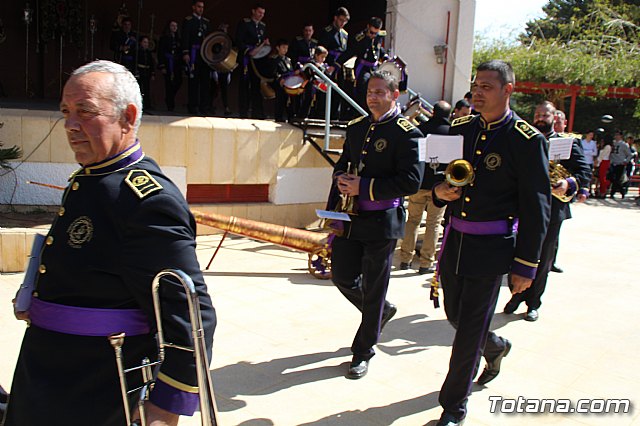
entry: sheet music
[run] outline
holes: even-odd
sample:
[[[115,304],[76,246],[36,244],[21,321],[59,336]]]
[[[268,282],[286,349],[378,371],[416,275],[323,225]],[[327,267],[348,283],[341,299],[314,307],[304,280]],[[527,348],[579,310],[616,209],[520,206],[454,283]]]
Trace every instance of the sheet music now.
[[[555,138],[549,138],[549,159],[553,161],[565,160],[570,158],[573,141],[573,137],[559,137]]]
[[[426,138],[422,138],[419,147],[420,151],[420,160],[428,163],[435,162],[442,164],[446,164],[456,159],[463,158],[463,135],[445,135],[429,134]]]
[[[318,209],[316,209],[316,215],[320,218],[338,220],[347,221],[351,221],[351,219],[347,213],[337,212]]]

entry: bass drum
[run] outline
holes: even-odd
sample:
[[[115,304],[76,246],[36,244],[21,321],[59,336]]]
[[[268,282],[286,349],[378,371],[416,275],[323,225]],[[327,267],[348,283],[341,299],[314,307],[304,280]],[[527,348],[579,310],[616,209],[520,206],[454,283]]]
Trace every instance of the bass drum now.
[[[215,31],[210,34],[203,40],[200,51],[202,59],[213,69],[220,72],[230,72],[234,70],[238,64],[237,63],[237,50],[232,47],[232,40],[224,31]]]

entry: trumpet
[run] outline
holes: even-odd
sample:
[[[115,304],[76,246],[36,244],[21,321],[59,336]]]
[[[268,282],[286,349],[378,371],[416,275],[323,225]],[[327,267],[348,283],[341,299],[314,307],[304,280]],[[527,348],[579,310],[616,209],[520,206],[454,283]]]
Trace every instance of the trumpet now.
[[[461,187],[473,182],[475,178],[475,174],[472,164],[463,159],[458,159],[450,162],[445,171],[445,177],[448,183],[452,185],[452,186]]]
[[[341,200],[338,211],[346,213],[350,215],[358,215],[357,206],[358,208],[356,196],[352,196],[341,194],[340,196]],[[356,176],[358,176],[358,167],[349,167],[348,169]]]
[[[166,269],[159,272],[152,281],[152,293],[157,330],[158,360],[151,363],[147,357],[143,359],[141,365],[125,369],[122,354],[122,348],[125,338],[125,333],[116,333],[107,337],[114,350],[116,361],[127,426],[147,426],[144,404],[148,399],[165,356],[165,348],[172,348],[193,353],[195,360],[201,418],[201,425],[206,426],[218,426],[217,415],[217,410],[207,354],[199,302],[194,284],[190,277],[181,270],[173,269]],[[171,276],[177,279],[182,285],[186,293],[193,341],[193,347],[179,345],[166,341],[163,332],[159,291],[160,281],[164,276]],[[140,395],[138,406],[140,421],[136,420],[132,422],[129,401],[129,394],[139,391]],[[138,388],[129,390],[127,385],[126,374],[140,370],[144,384]]]

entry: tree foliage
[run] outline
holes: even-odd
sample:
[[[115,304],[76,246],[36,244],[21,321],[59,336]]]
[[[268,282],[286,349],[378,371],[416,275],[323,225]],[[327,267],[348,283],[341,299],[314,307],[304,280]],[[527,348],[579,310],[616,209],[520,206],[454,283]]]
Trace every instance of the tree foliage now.
[[[504,59],[513,65],[518,81],[561,83],[569,85],[596,86],[604,95],[607,87],[636,87],[640,85],[640,0],[551,0],[542,8],[546,15],[527,23],[526,28],[515,43],[502,40],[475,39],[474,65],[490,59]],[[561,102],[564,93],[548,91],[544,98]],[[519,102],[525,104],[527,97],[520,97]]]

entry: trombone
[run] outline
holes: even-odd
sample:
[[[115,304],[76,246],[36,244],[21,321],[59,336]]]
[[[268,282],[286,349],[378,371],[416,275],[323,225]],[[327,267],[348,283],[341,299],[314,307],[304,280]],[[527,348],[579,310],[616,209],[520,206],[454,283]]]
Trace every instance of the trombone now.
[[[173,348],[194,353],[201,417],[201,425],[206,426],[218,426],[217,410],[207,354],[199,302],[195,287],[190,277],[182,271],[177,269],[164,269],[155,276],[152,282],[152,294],[157,327],[158,361],[150,362],[148,358],[143,359],[141,365],[126,369],[123,364],[122,349],[126,333],[114,333],[107,338],[114,349],[127,426],[146,426],[147,422],[144,408],[144,404],[153,388],[161,364],[165,357],[165,348]],[[194,343],[193,347],[184,346],[165,341],[162,323],[159,291],[160,279],[166,276],[173,276],[181,283],[187,296],[192,337]],[[128,390],[126,376],[129,372],[141,370],[143,385],[135,389]],[[140,420],[132,421],[128,395],[139,391],[140,395],[138,406]]]

